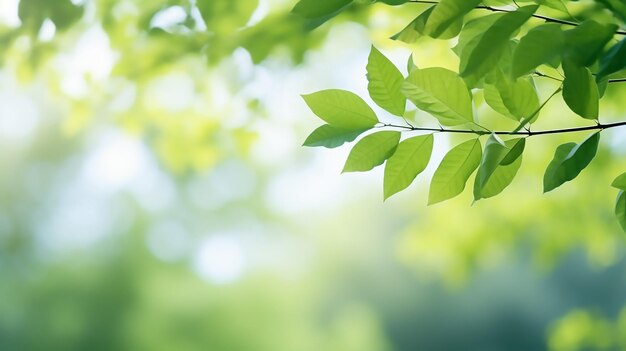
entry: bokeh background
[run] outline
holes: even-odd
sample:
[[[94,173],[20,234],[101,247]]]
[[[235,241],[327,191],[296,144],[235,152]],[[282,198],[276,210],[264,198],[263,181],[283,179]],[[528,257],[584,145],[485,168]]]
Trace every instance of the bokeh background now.
[[[529,144],[521,171],[511,187],[498,197],[471,205],[471,193],[439,205],[425,207],[430,176],[448,146],[464,140],[438,135],[433,165],[407,190],[383,203],[381,169],[365,174],[339,174],[350,147],[333,150],[301,148],[302,141],[320,122],[306,107],[299,95],[327,88],[349,89],[366,98],[365,64],[370,45],[375,44],[403,70],[410,55],[419,67],[442,66],[454,69],[459,63],[449,49],[455,43],[422,39],[412,46],[388,40],[425,7],[411,3],[400,7],[358,4],[324,25],[289,15],[294,0],[0,0],[0,350],[211,350],[222,351],[513,350],[626,350],[626,238],[612,216],[615,191],[609,182],[626,169],[626,130],[605,131],[600,155],[578,179],[547,195],[541,195],[542,174],[558,143],[582,140],[586,135],[536,137]],[[547,106],[536,128],[582,123],[557,98]],[[623,119],[625,87],[610,86],[602,105],[603,121]],[[477,107],[482,123],[509,129],[511,124],[480,103]],[[551,81],[536,81],[543,96],[555,89]],[[412,119],[423,126],[434,123],[429,117],[417,111]]]

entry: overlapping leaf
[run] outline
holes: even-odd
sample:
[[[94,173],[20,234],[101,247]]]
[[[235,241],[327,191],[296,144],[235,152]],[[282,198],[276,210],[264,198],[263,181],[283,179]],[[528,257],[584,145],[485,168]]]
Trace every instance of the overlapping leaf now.
[[[454,72],[443,68],[435,67],[436,68],[417,69],[413,70],[403,85],[401,89],[405,96],[411,101],[420,109],[431,114],[437,118],[442,125],[448,125],[452,126],[473,122],[472,97],[470,92],[464,81]]]

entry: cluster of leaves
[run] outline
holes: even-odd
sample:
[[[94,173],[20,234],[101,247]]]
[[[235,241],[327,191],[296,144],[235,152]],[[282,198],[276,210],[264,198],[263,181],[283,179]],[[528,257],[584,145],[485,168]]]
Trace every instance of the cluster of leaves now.
[[[455,197],[463,191],[471,175],[477,170],[473,191],[475,200],[492,197],[503,191],[513,180],[521,165],[527,137],[540,134],[553,134],[587,130],[594,133],[581,143],[567,143],[559,146],[544,175],[544,192],[548,192],[577,177],[596,156],[602,130],[626,123],[601,124],[599,120],[599,103],[609,83],[622,80],[626,71],[626,39],[619,40],[625,33],[618,28],[626,16],[626,9],[620,1],[603,0],[587,4],[586,15],[582,20],[572,15],[568,5],[572,1],[554,0],[521,1],[495,0],[441,0],[422,12],[403,30],[391,39],[413,43],[420,37],[439,39],[456,39],[456,45],[452,50],[460,59],[458,72],[439,67],[417,68],[409,58],[407,78],[377,48],[372,48],[367,67],[368,89],[371,99],[379,106],[405,123],[397,124],[381,123],[372,108],[356,94],[341,90],[326,90],[303,96],[310,109],[326,123],[314,131],[305,142],[306,146],[336,147],[356,139],[367,131],[377,130],[362,137],[353,148],[344,167],[344,172],[367,171],[386,162],[384,177],[384,198],[388,197],[408,187],[429,163],[433,146],[433,132],[465,133],[476,137],[450,149],[436,170],[431,183],[428,203],[433,204]],[[594,121],[594,126],[533,132],[529,129],[547,102],[560,93],[571,110],[582,118]],[[474,93],[482,93],[487,104],[499,114],[516,122],[517,127],[511,130],[494,132],[476,122],[474,110]],[[353,2],[301,0],[293,11],[308,18],[330,18]],[[405,117],[407,100],[438,120],[439,128],[414,127]],[[626,230],[626,175],[621,175],[613,185],[620,189],[615,212],[622,227]],[[533,80],[536,76],[547,77],[559,82],[558,89],[542,103]],[[550,18],[539,13],[545,7],[561,12],[565,19]],[[486,15],[467,20],[468,14],[475,9],[484,10]],[[404,138],[402,132],[428,131],[432,133]],[[425,1],[387,0],[388,5],[400,5],[408,2],[429,3]],[[565,77],[560,79],[539,72],[545,68]],[[613,14],[599,22],[590,15]],[[487,135],[488,139],[483,147],[479,137]],[[499,137],[505,135],[511,138],[504,141]],[[517,3],[531,3],[520,7]]]

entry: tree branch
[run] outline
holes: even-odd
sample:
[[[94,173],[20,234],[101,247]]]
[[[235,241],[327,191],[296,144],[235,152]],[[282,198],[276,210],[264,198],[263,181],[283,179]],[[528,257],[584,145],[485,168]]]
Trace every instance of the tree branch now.
[[[560,19],[549,17],[542,15],[537,14],[533,14],[532,18],[533,17],[544,20],[547,22],[557,23],[570,26],[578,26],[578,23]],[[481,5],[474,9],[479,9],[486,10],[494,12],[513,12],[510,10]],[[427,4],[435,4],[435,5],[439,3],[439,1],[421,0],[409,0],[408,3]],[[626,31],[622,30],[619,30],[615,33],[621,35],[626,35]]]
[[[586,131],[603,130],[622,126],[626,126],[626,121],[604,124],[599,123],[593,126],[578,127],[561,129],[534,131],[528,130],[515,132],[507,131],[486,131],[467,129],[454,129],[434,128],[407,126],[384,123],[378,128],[388,127],[413,131],[426,131],[446,133],[471,134],[482,135],[494,134],[499,135],[519,135],[528,137],[533,136],[553,134],[560,134]]]

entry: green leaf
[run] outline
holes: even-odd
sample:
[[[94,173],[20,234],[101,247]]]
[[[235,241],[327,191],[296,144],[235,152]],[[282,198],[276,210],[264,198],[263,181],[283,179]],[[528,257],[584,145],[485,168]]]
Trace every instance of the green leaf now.
[[[464,16],[478,5],[482,0],[440,0],[428,18],[425,29],[425,34],[433,38],[438,38],[452,26],[462,20]]]
[[[463,54],[466,50],[469,52],[473,51],[480,40],[480,36],[498,20],[505,15],[502,13],[494,13],[471,20],[467,23],[465,25],[460,33],[457,45],[452,49],[459,57],[464,56],[469,56]]]
[[[515,78],[531,72],[540,65],[548,63],[560,54],[564,45],[564,36],[560,25],[555,23],[548,23],[534,28],[527,33],[520,41],[514,53],[512,68],[512,74]]]
[[[360,97],[353,93],[342,90],[333,89],[329,90],[325,90],[308,95],[303,95],[303,98],[309,107],[316,115],[329,124],[340,128],[356,130],[373,127],[378,121],[375,112]]]
[[[605,46],[612,38],[618,27],[613,24],[601,24],[592,20],[587,20],[575,28],[564,32],[566,47],[566,51],[564,57],[582,66],[590,66],[595,62]]]
[[[293,13],[309,19],[314,19],[323,17],[331,15],[336,12],[340,11],[352,2],[352,0],[300,0],[295,6],[292,11]]]
[[[596,77],[597,82],[603,79],[602,78],[626,68],[626,37],[619,42],[619,43],[615,45],[601,57],[600,62],[600,70]]]
[[[539,0],[540,4],[562,12],[570,16],[572,16],[567,8],[567,7],[563,1],[564,0]]]
[[[500,166],[506,166],[511,164],[517,160],[523,153],[526,143],[526,138],[518,138],[520,139],[515,139],[510,148],[510,149],[500,162]],[[507,140],[507,145],[509,142]]]
[[[409,2],[409,0],[379,0],[377,1],[382,2],[386,4],[394,6],[403,4]]]
[[[400,88],[404,81],[404,77],[394,64],[385,57],[382,53],[372,46],[367,65],[368,90],[371,97],[374,102],[381,107],[391,113],[398,116],[403,116],[406,105],[406,97],[401,93]]]
[[[481,145],[479,139],[472,139],[457,146],[448,152],[435,172],[430,187],[428,204],[431,205],[454,197],[460,194],[464,189],[468,179],[480,164],[482,152]]]
[[[624,173],[616,178],[613,182],[611,186],[622,190],[626,191],[626,173]]]
[[[547,168],[544,177],[544,193],[551,191],[555,189],[563,184],[576,178],[584,168],[586,168],[596,155],[600,138],[600,132],[597,132],[579,144],[571,143],[562,144],[557,148],[553,159]]]
[[[356,139],[362,133],[370,128],[364,129],[354,130],[341,128],[326,124],[321,126],[311,133],[302,146],[315,147],[337,148],[347,142],[350,142]]]
[[[480,36],[474,39],[478,41],[471,51],[466,49],[461,56],[461,63],[460,68],[461,76],[465,78],[473,76],[476,81],[483,77],[491,70],[498,65],[502,52],[507,46],[511,37],[532,16],[538,7],[537,5],[523,7],[513,12],[507,13],[495,21],[495,23]]]
[[[539,99],[534,85],[527,79],[523,78],[517,79],[513,81],[506,77],[501,71],[497,71],[495,84],[485,84],[484,89],[484,94],[485,100],[493,109],[507,117],[518,121],[526,117],[533,115],[540,107]]]
[[[402,31],[391,37],[391,39],[401,41],[410,44],[416,42],[419,37],[425,34],[425,30],[428,19],[434,9],[435,5],[418,15],[407,27],[405,27]],[[444,32],[439,35],[438,39],[450,39],[456,37],[463,27],[463,23],[462,18],[449,26]]]
[[[386,131],[370,134],[362,139],[354,146],[349,155],[342,173],[347,172],[359,172],[368,171],[380,165],[394,153],[398,145],[401,134],[400,132]]]
[[[566,59],[563,63],[563,69],[565,74],[565,78],[563,82],[563,98],[572,111],[584,118],[589,119],[597,119],[599,114],[599,93],[597,84],[591,72],[588,68],[579,65]]]
[[[401,88],[405,96],[415,104],[418,108],[431,114],[437,118],[441,124],[451,126],[463,124],[473,121],[472,101],[472,97],[470,92],[464,81],[454,72],[443,68],[435,67],[434,68],[418,69],[413,70]]]
[[[476,176],[474,186],[474,197],[475,201],[485,198],[492,197],[502,192],[511,183],[518,171],[522,161],[521,152],[515,151],[518,155],[511,154],[512,148],[520,144],[520,139],[510,140],[505,143],[496,136],[492,134],[487,143],[482,158],[481,163]],[[509,163],[503,165],[503,160],[508,157],[514,159]]]
[[[622,189],[618,194],[616,202],[615,210],[615,214],[618,221],[623,230],[626,232],[626,192]]]
[[[388,160],[385,167],[384,180],[384,200],[395,194],[407,188],[414,180],[427,166],[430,160],[432,152],[434,138],[432,134],[414,137],[407,139],[401,142],[393,155]]]

